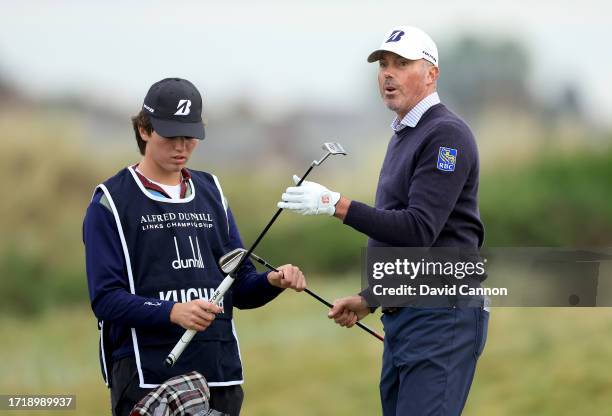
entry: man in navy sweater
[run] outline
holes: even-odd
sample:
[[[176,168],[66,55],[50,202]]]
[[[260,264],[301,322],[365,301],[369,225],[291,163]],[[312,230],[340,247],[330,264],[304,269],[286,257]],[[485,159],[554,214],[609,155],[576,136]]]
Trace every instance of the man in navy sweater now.
[[[354,201],[317,183],[305,182],[299,187],[288,187],[277,206],[305,215],[325,214],[334,216],[369,237],[368,247],[453,247],[471,250],[480,248],[484,238],[484,228],[479,216],[477,197],[479,178],[479,160],[475,140],[467,124],[440,102],[435,88],[439,73],[438,52],[434,41],[422,30],[407,26],[398,26],[387,33],[380,48],[369,54],[368,62],[379,62],[378,80],[381,96],[386,106],[397,114],[391,125],[394,133],[390,140],[379,178],[374,207]],[[380,388],[384,416],[459,415],[464,407],[474,374],[476,362],[484,347],[488,322],[488,313],[483,306],[471,308],[456,306],[448,308],[383,308],[382,320],[385,328],[385,339]],[[376,309],[377,304],[372,292],[368,288],[357,295],[337,300],[329,314],[338,324],[349,327]]]
[[[169,378],[196,370],[206,377],[210,387],[212,408],[231,415],[239,415],[243,397],[243,376],[238,342],[232,316],[232,306],[243,309],[260,307],[273,299],[286,287],[301,291],[306,285],[302,272],[296,266],[284,265],[276,272],[258,274],[250,261],[246,261],[237,273],[236,281],[218,306],[207,301],[225,276],[216,263],[221,256],[231,250],[243,246],[233,216],[218,180],[214,175],[185,168],[191,154],[204,136],[201,95],[193,84],[181,78],[168,78],[151,85],[140,113],[132,119],[136,139],[142,158],[138,164],[125,168],[96,188],[84,220],[83,231],[89,292],[93,311],[99,322],[100,336],[100,359],[104,380],[111,390],[112,415],[127,415],[136,403],[152,389]],[[164,359],[187,328],[199,331],[173,368],[163,366]]]

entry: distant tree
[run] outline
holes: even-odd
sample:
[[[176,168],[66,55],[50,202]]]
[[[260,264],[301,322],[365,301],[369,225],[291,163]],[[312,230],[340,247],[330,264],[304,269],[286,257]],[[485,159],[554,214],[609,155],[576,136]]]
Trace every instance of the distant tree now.
[[[560,97],[557,108],[562,115],[572,115],[576,117],[581,117],[583,114],[582,103],[582,99],[581,94],[578,87],[573,84],[567,84],[562,88]]]
[[[533,104],[533,99],[528,89],[527,81],[530,75],[531,63],[527,52],[522,45],[515,41],[509,40],[494,42],[486,41],[470,36],[466,36],[454,43],[444,47],[441,62],[441,76],[439,82],[439,90],[443,96],[444,100],[464,115],[471,118],[475,117],[484,109],[494,105],[529,109]]]
[[[13,102],[22,98],[19,92],[14,88],[9,79],[4,69],[0,65],[0,105],[5,104],[9,102]]]

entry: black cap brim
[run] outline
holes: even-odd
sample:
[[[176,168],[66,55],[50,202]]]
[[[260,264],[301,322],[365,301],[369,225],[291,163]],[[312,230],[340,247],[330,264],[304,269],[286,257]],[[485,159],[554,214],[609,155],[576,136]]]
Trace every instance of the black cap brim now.
[[[158,119],[154,117],[149,117],[154,130],[161,136],[166,137],[175,137],[179,136],[196,138],[202,141],[205,137],[205,133],[204,126],[202,121],[190,123],[180,122],[173,120]]]

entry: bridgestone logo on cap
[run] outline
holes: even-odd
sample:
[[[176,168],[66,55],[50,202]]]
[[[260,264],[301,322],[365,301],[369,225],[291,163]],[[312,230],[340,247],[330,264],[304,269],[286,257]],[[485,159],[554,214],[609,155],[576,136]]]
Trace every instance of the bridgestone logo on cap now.
[[[176,115],[188,115],[190,114],[190,110],[191,102],[190,100],[181,99],[178,104],[177,107],[177,111],[173,114]]]
[[[394,30],[390,35],[388,39],[387,39],[385,43],[394,42],[396,42],[400,40],[405,33],[404,31],[398,30]]]
[[[150,107],[145,104],[143,104],[143,107],[151,113],[154,113],[154,109]]]

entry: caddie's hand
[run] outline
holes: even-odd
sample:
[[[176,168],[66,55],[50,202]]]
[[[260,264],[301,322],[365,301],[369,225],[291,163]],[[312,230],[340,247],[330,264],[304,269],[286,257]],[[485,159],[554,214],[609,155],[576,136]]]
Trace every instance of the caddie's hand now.
[[[301,185],[297,186],[288,187],[282,195],[281,201],[276,205],[281,208],[304,215],[315,215],[319,214],[334,215],[335,211],[335,206],[340,198],[340,193],[331,191],[324,186],[314,182],[307,181],[303,181]],[[300,179],[297,175],[293,175],[293,180],[296,185]]]
[[[267,276],[269,283],[274,286],[285,289],[286,288],[294,289],[299,292],[304,290],[307,287],[305,278],[299,267],[288,264],[278,267],[279,272],[271,271]]]
[[[362,319],[369,314],[369,308],[364,298],[359,295],[342,298],[334,301],[333,305],[327,316],[341,326],[349,328],[355,325],[357,321]]]
[[[183,303],[178,302],[174,304],[170,314],[170,321],[186,329],[192,329],[198,331],[203,331],[211,325],[217,314],[223,312],[222,308],[214,304],[201,299],[197,299],[192,301]]]

